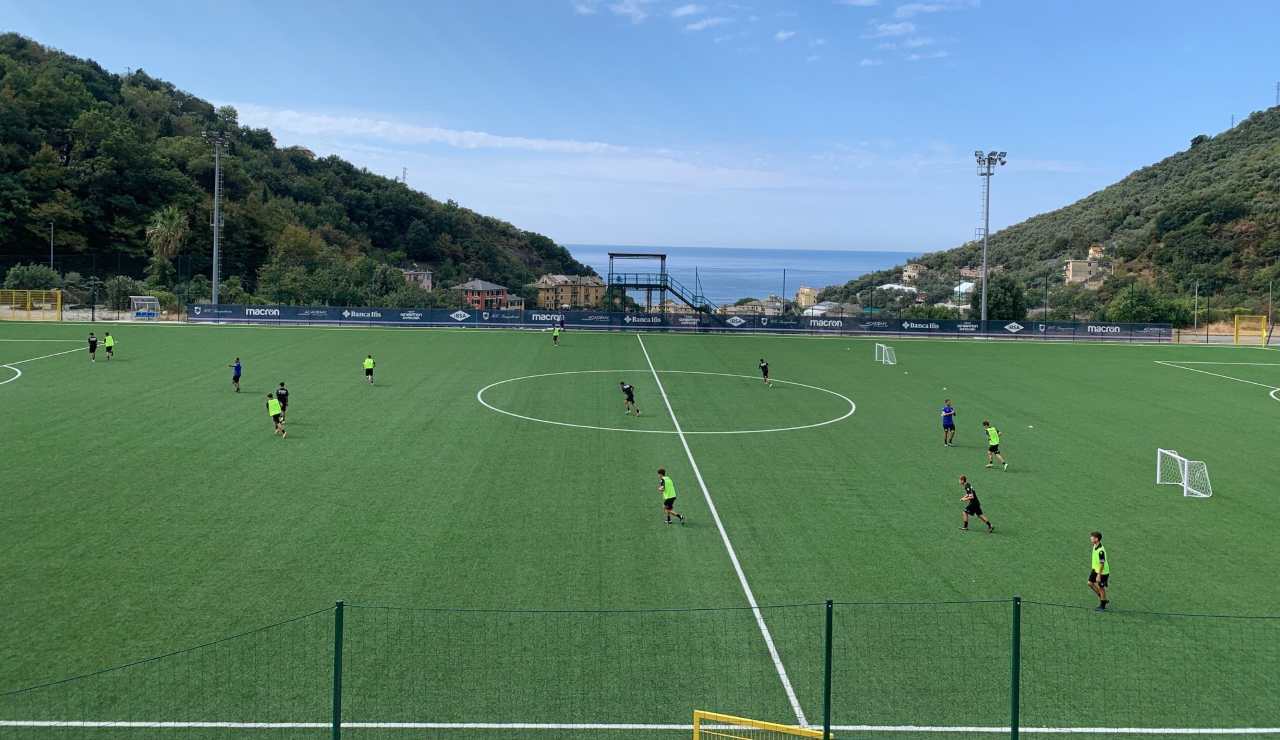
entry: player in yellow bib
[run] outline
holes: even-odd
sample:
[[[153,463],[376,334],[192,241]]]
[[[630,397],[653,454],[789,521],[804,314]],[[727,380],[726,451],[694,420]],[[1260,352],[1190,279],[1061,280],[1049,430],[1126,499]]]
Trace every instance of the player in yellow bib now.
[[[658,491],[662,497],[666,524],[671,525],[673,515],[683,524],[686,520],[682,515],[674,510],[674,506],[677,495],[675,484],[672,480],[666,473],[665,468],[661,468],[657,470],[659,477]]]
[[[1107,592],[1110,569],[1105,548],[1101,543],[1103,533],[1095,531],[1090,533],[1091,549],[1091,568],[1088,580],[1089,587],[1098,597],[1100,602],[1094,611],[1105,612],[1109,603]]]
[[[993,459],[998,459],[1002,465],[1002,470],[1007,470],[1008,464],[1003,457],[999,448],[1001,440],[1000,433],[987,419],[982,422],[983,431],[988,435],[988,450],[987,455],[988,461],[986,468],[993,468]]]
[[[552,334],[553,346],[559,347],[559,340],[561,332],[561,329],[558,325],[552,328]]]
[[[371,385],[374,383],[374,375],[375,361],[370,353],[363,362],[364,373],[368,383]]]
[[[115,338],[108,331],[104,337],[103,343],[106,351],[106,358],[109,362],[112,359],[116,342]]]
[[[283,438],[287,437],[284,427],[283,414],[283,410],[280,402],[273,393],[266,394],[266,404],[268,413],[274,424],[274,433],[279,435]]]

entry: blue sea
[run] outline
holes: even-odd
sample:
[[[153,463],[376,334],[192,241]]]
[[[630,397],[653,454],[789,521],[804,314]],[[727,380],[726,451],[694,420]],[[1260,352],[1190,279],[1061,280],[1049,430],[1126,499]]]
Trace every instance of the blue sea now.
[[[608,252],[666,253],[668,273],[692,291],[699,282],[702,294],[717,304],[731,303],[742,298],[764,298],[770,294],[792,298],[801,285],[820,289],[830,285],[839,285],[866,273],[889,268],[920,255],[915,252],[810,250],[688,247],[626,247],[603,245],[565,245],[575,259],[592,267],[602,276],[608,276]],[[657,263],[623,262],[615,264],[615,270],[632,272],[657,271]]]

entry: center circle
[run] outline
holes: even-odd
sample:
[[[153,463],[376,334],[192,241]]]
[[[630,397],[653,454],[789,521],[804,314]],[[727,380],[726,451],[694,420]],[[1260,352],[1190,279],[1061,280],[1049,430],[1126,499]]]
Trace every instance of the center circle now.
[[[480,388],[476,394],[477,401],[491,411],[528,421],[572,428],[633,433],[664,434],[679,434],[676,430],[651,430],[582,424],[559,421],[520,414],[495,406],[485,399],[484,394],[491,389],[503,385],[542,378],[588,374],[641,374],[648,375],[655,371],[646,369],[634,370],[583,370],[536,374],[501,380]],[[714,435],[755,434],[794,431],[825,426],[841,422],[855,413],[856,405],[852,399],[840,393],[825,388],[792,381],[773,379],[773,383],[789,385],[835,396],[848,404],[848,409],[841,415],[816,423],[783,427],[734,430],[682,431],[686,435]],[[701,371],[659,370],[658,375],[676,374],[726,377],[759,381],[759,377],[739,374]]]

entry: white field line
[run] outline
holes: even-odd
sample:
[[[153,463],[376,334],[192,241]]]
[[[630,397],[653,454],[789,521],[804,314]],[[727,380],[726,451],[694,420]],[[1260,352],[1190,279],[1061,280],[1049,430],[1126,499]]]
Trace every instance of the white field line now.
[[[1280,366],[1280,363],[1246,362],[1229,362],[1207,361],[1188,361],[1177,360],[1173,361],[1161,361],[1168,363],[1180,365],[1216,365],[1239,366]]]
[[[633,723],[589,723],[399,722],[342,722],[342,729],[534,730],[691,731],[693,724]],[[157,721],[0,720],[0,727],[137,729],[322,729],[331,727],[330,723],[320,722]],[[1280,735],[1280,727],[1183,728],[1129,727],[1020,727],[1020,733],[1051,735],[1198,735],[1203,736]],[[833,725],[831,730],[843,732],[914,733],[958,733],[1009,734],[1009,726],[854,725]],[[713,729],[731,729],[732,726],[703,725]]]
[[[0,342],[81,342],[86,341],[81,339],[0,339]]]
[[[667,409],[705,500],[755,618],[793,711],[799,724],[806,727],[808,723],[766,623],[720,517],[676,415],[641,336],[636,336],[664,403]]]
[[[1277,386],[1268,385],[1263,383],[1237,378],[1230,376],[1189,367],[1185,367],[1181,364],[1165,361],[1156,360],[1155,363],[1161,365],[1230,380],[1262,387],[1272,391],[1280,390]]]
[[[41,356],[24,360],[17,361],[1,365],[0,366],[8,369],[14,371],[14,376],[0,382],[0,386],[14,381],[18,379],[22,376],[22,372],[15,366],[18,365],[80,351],[86,351],[87,347],[80,347],[75,349]],[[52,342],[57,340],[48,340]]]

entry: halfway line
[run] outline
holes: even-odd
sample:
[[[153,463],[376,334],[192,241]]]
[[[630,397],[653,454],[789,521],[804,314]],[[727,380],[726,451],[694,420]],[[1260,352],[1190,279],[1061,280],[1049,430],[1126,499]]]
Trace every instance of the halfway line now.
[[[758,625],[786,694],[800,726],[808,727],[808,723],[766,623],[722,522],[684,433],[641,336],[636,334],[638,341],[661,396],[672,420],[677,436],[683,447],[712,516]]]

